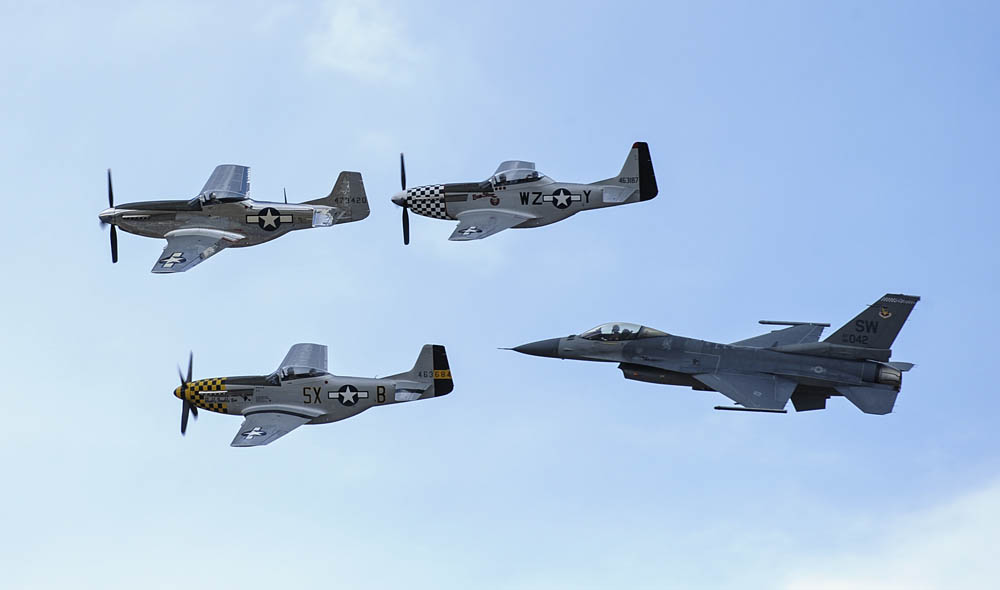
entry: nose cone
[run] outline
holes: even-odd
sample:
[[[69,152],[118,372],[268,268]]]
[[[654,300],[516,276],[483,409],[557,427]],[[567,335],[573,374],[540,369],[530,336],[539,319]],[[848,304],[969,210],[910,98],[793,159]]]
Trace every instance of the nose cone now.
[[[559,346],[560,338],[553,338],[534,342],[521,345],[513,348],[514,351],[525,354],[544,357],[556,358],[560,358],[559,351]]]
[[[108,208],[99,213],[99,219],[104,223],[113,223],[116,212],[115,208]]]
[[[405,190],[397,193],[391,198],[392,202],[399,206],[405,206],[406,199],[407,195]]]

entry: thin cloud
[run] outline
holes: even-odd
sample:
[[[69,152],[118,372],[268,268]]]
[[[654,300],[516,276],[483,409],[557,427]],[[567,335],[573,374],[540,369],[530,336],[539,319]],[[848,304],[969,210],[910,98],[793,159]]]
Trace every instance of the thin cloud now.
[[[405,27],[392,8],[380,1],[338,0],[326,4],[320,30],[308,36],[306,41],[309,60],[316,65],[350,75],[362,79],[374,81],[387,81],[411,75],[414,67],[419,66],[425,53],[409,36]]]
[[[973,588],[990,586],[1000,575],[1000,560],[996,559],[995,535],[1000,526],[1000,479],[980,490],[960,497],[950,502],[886,525],[888,529],[880,543],[859,544],[851,553],[843,554],[818,552],[820,562],[792,575],[784,586],[785,590],[836,590],[954,588]]]

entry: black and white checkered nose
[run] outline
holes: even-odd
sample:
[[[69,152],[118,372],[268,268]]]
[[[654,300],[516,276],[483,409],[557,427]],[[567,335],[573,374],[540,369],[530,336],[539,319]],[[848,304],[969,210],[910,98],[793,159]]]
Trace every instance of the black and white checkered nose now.
[[[391,201],[395,204],[402,207],[406,207],[406,201],[407,195],[406,191],[402,191],[397,193],[391,197]]]
[[[402,200],[402,204],[416,214],[428,217],[443,219],[448,219],[445,203],[443,185],[430,185],[411,188],[397,195]]]

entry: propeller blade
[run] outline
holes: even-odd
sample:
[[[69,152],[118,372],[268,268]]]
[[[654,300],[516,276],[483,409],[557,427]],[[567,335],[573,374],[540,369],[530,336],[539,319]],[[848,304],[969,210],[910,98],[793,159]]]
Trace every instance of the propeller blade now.
[[[409,230],[408,209],[405,205],[402,209],[402,221],[403,237],[404,245],[408,245],[410,240],[409,235]]]
[[[198,413],[197,408],[189,402],[186,398],[182,398],[181,434],[184,435],[186,432],[189,414],[197,419]],[[193,364],[193,351],[189,355],[188,369],[186,377],[178,365],[178,374],[181,381],[182,395],[183,391],[192,380]]]
[[[401,190],[406,190],[406,179],[405,168],[404,157],[403,153],[400,153],[400,161],[401,183]]]
[[[113,225],[111,225],[110,232],[110,239],[112,259],[112,263],[117,263],[118,259],[118,245],[116,227]]]
[[[110,167],[107,171],[108,183],[108,187],[109,207],[114,207],[114,203],[112,185],[111,172]]]
[[[182,410],[181,425],[181,433],[183,436],[186,432],[190,404],[187,400],[183,400]]]

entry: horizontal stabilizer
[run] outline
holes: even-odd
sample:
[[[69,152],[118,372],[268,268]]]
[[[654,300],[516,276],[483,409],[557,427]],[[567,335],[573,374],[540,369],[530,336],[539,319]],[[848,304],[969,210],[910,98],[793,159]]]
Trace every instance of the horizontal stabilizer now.
[[[906,372],[910,370],[915,367],[915,363],[903,362],[894,362],[885,363],[889,366],[898,370],[902,372]]]
[[[840,385],[834,388],[863,412],[869,414],[884,415],[892,412],[898,394],[897,390],[891,388],[863,387]]]

